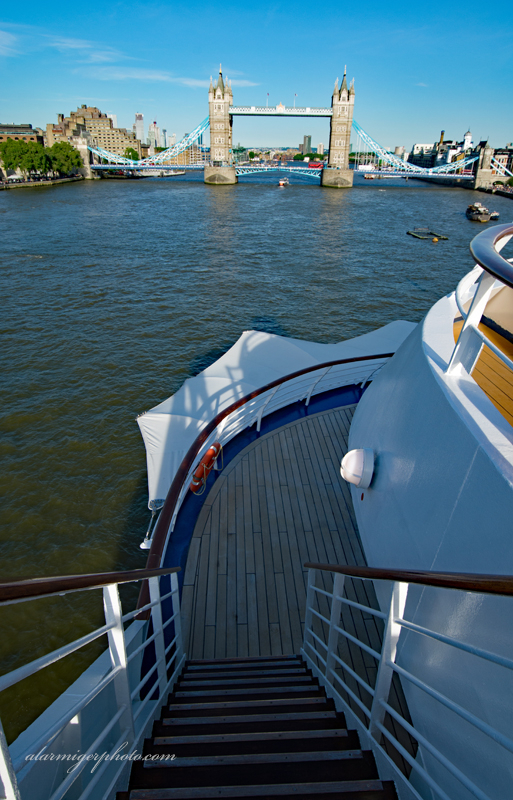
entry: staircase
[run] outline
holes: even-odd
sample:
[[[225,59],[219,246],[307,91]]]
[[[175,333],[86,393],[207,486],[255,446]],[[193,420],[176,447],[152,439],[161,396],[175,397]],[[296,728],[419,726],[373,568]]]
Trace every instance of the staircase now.
[[[270,657],[188,661],[184,671],[153,729],[153,738],[145,741],[143,755],[175,755],[174,760],[134,762],[128,792],[119,792],[116,800],[188,800],[194,798],[278,798],[282,800],[328,798],[344,800],[397,800],[393,783],[379,780],[372,752],[360,750],[357,733],[346,729],[344,715],[339,713],[299,656]]]

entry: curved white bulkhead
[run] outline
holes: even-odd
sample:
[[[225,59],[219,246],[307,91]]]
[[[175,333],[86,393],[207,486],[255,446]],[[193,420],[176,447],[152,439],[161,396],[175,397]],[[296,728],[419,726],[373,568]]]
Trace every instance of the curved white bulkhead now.
[[[386,365],[363,396],[355,412],[349,438],[349,448],[373,448],[375,455],[375,475],[368,490],[351,487],[357,522],[370,567],[513,575],[513,430],[467,372],[444,373],[454,347],[453,324],[458,312],[453,294],[439,301]],[[484,720],[489,719],[506,735],[512,736],[513,677],[511,671],[475,658],[470,669],[464,652],[408,631],[401,635],[398,663]],[[415,727],[493,798],[510,797],[513,781],[513,755],[412,685],[402,681]],[[410,585],[406,616],[418,624],[510,658],[513,624],[505,598]],[[425,751],[420,757],[451,798],[471,798],[471,794]]]

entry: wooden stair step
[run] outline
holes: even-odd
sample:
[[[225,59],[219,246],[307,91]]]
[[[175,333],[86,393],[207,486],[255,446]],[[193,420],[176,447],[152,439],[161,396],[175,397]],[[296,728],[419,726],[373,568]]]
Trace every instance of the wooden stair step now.
[[[204,666],[205,665],[217,665],[232,664],[236,665],[240,664],[253,663],[258,664],[266,662],[285,661],[302,661],[301,656],[294,654],[289,655],[272,656],[250,657],[242,657],[211,659],[195,659],[187,660],[183,668],[187,669],[196,665]]]
[[[238,700],[232,701],[204,702],[168,704],[163,711],[176,712],[197,711],[215,709],[241,709],[241,710],[254,708],[283,706],[288,705],[296,707],[299,705],[305,706],[310,705],[319,705],[329,703],[326,698],[320,696],[318,697],[283,698],[275,699],[263,699],[243,701]]]
[[[248,724],[254,722],[269,722],[271,723],[281,721],[306,721],[312,719],[336,719],[338,712],[330,710],[331,711],[321,711],[289,713],[282,714],[276,713],[269,713],[245,715],[245,720]],[[225,716],[202,717],[168,718],[162,719],[162,725],[172,726],[206,724],[229,724],[233,722],[241,723],[241,716]]]
[[[242,678],[218,679],[190,681],[186,679],[178,682],[177,686],[182,690],[185,688],[193,690],[196,686],[222,686],[239,685],[256,686],[268,683],[272,685],[279,683],[286,683],[287,685],[299,683],[314,683],[315,679],[306,675],[298,675],[300,676],[280,677],[259,678]]]
[[[345,729],[329,729],[289,731],[255,732],[231,734],[222,733],[184,736],[172,736],[154,737],[153,741],[155,745],[205,744],[240,742],[287,741],[320,738],[334,739],[339,738],[348,738],[349,732]]]
[[[266,687],[255,687],[250,690],[248,688],[230,689],[216,689],[216,691],[203,690],[190,692],[191,691],[175,691],[170,697],[170,702],[172,698],[185,698],[210,696],[219,697],[224,697],[241,695],[248,698],[255,695],[278,694],[282,695],[286,694],[307,693],[313,694],[317,692],[321,695],[322,691],[317,685],[309,685],[305,686],[286,686],[274,688],[272,686]]]
[[[362,800],[391,800],[396,797],[395,792],[389,782],[383,782],[379,780],[366,780],[364,781],[340,781],[328,782],[320,784],[314,783],[277,784],[237,786],[225,786],[135,790],[130,791],[130,800],[206,800],[210,798],[228,798],[236,800],[249,797],[266,798],[279,797],[283,800],[291,800],[300,795],[306,800],[315,800],[319,797],[324,796],[345,794],[349,800],[351,795]]]
[[[153,736],[166,736],[173,735],[182,736],[204,734],[239,734],[259,732],[270,733],[277,731],[309,731],[314,730],[344,728],[345,724],[344,716],[339,713],[325,712],[318,714],[300,714],[298,719],[289,714],[283,715],[285,719],[280,719],[278,714],[265,715],[265,721],[253,721],[243,717],[235,716],[232,723],[221,722],[218,716],[213,717],[211,722],[201,725],[195,720],[190,724],[182,719],[171,725],[164,724],[161,720],[154,721]]]
[[[288,753],[262,753],[229,755],[182,757],[166,761],[144,761],[144,769],[181,768],[199,768],[207,766],[226,766],[260,764],[266,765],[270,764],[303,763],[311,761],[335,761],[364,759],[363,751],[359,750],[329,751],[311,752],[307,751]]]
[[[211,673],[202,671],[195,673],[190,673],[186,672],[181,676],[181,680],[192,681],[192,680],[213,679],[217,680],[221,678],[228,677],[244,678],[254,676],[259,677],[279,675],[283,677],[288,676],[303,675],[307,675],[307,671],[306,667],[299,666],[297,667],[291,667],[284,669],[239,669],[235,672],[225,671],[218,671]]]
[[[360,743],[356,731],[322,729],[318,731],[284,731],[257,733],[219,734],[207,734],[196,736],[158,736],[151,740],[145,740],[142,753],[170,753],[180,757],[254,754],[269,753],[309,752],[335,750],[360,750]]]
[[[150,788],[234,786],[301,783],[323,783],[333,781],[376,780],[378,776],[372,752],[354,751],[354,757],[345,757],[344,751],[319,751],[312,753],[253,754],[210,757],[192,757],[181,760],[168,753],[146,754],[146,758],[158,758],[158,761],[141,761],[134,763],[131,778],[131,788]]]
[[[283,657],[279,657],[279,661],[265,658],[261,662],[257,660],[242,660],[242,663],[224,662],[218,662],[212,663],[206,662],[202,662],[190,665],[185,668],[184,672],[200,671],[204,670],[211,671],[229,670],[234,671],[242,669],[255,668],[270,668],[275,669],[282,668],[289,668],[296,665],[302,666],[303,662],[299,658],[294,661],[293,659],[283,660]]]

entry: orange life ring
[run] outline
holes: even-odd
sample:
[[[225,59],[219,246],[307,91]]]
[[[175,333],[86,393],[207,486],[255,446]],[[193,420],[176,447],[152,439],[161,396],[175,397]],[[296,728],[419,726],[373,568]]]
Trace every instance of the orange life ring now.
[[[207,451],[200,461],[194,473],[190,486],[190,490],[194,493],[198,493],[205,485],[208,477],[222,449],[220,442],[215,442]]]

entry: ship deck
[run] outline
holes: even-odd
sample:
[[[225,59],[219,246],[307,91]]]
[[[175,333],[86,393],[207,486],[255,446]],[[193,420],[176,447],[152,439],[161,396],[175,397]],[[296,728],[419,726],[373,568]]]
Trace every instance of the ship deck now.
[[[309,561],[337,564],[366,564],[358,534],[349,488],[339,473],[340,460],[347,449],[347,438],[354,405],[313,415],[286,425],[263,436],[240,452],[221,473],[206,499],[193,533],[185,572],[182,602],[184,622],[189,624],[185,634],[185,650],[193,658],[214,658],[275,655],[298,653],[302,647],[306,593],[306,571],[303,565]]]
[[[246,447],[223,469],[205,500],[190,543],[182,594],[182,619],[185,653],[191,659],[206,659],[298,654],[303,646],[307,577],[306,562],[365,566],[366,560],[358,532],[349,486],[340,476],[340,462],[348,447],[348,432],[356,405],[350,405],[318,413],[277,428]],[[343,604],[341,615],[342,628],[379,652],[383,634],[382,620]],[[372,687],[375,683],[378,663],[372,656],[344,637],[339,637],[338,656]],[[343,594],[351,600],[379,609],[372,582],[346,578]],[[409,718],[399,681],[394,677],[390,703]],[[348,672],[343,680],[368,708],[372,698]],[[387,723],[413,755],[416,750],[403,730],[387,716]],[[317,593],[314,608],[325,617],[331,617],[327,599]],[[332,592],[332,574],[319,571],[317,585]],[[314,617],[314,632],[327,642],[327,624]],[[364,715],[347,694],[347,702],[361,719]]]

